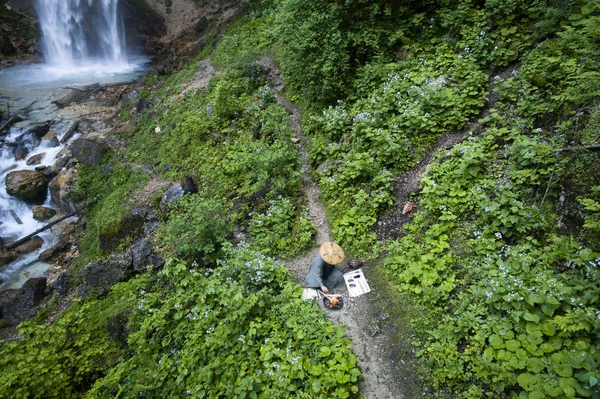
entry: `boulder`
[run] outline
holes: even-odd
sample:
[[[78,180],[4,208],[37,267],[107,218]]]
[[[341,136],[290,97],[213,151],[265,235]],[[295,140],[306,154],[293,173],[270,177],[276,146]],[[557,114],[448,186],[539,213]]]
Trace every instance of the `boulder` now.
[[[38,138],[42,138],[43,137],[48,133],[51,127],[51,122],[47,121],[42,124],[34,126],[28,130],[28,133]]]
[[[38,236],[34,236],[34,237],[16,247],[15,250],[18,253],[29,253],[34,251],[40,248],[43,244],[43,239]]]
[[[40,221],[45,221],[51,218],[56,215],[56,210],[53,209],[48,207],[36,205],[32,208],[33,216],[34,219]]]
[[[82,282],[79,288],[79,295],[84,296],[91,294],[102,295],[109,291],[111,286],[132,276],[134,272],[132,265],[133,258],[131,252],[125,252],[113,256],[109,258],[103,258],[90,263],[81,270],[80,275]]]
[[[52,167],[52,173],[57,174],[68,164],[72,157],[72,154],[69,148],[65,147],[56,155],[55,162]]]
[[[186,193],[181,183],[176,183],[169,188],[164,194],[161,200],[160,204],[160,208],[163,212],[169,210],[172,202],[182,197]]]
[[[46,154],[44,153],[40,153],[30,157],[26,162],[27,165],[37,165],[41,163],[41,161]]]
[[[48,181],[42,173],[36,171],[26,170],[20,170],[8,173],[6,177],[6,189],[8,194],[24,200],[39,201],[43,201],[46,196],[48,185]]]
[[[54,139],[58,139],[56,131],[52,129],[50,129],[42,138],[43,140],[50,141],[52,142]]]
[[[70,197],[70,193],[76,189],[78,175],[76,169],[66,169],[59,172],[57,176],[50,182],[50,190],[51,198],[60,210],[67,214],[71,213],[75,211],[75,207],[74,203]]]
[[[135,271],[140,272],[145,271],[147,266],[160,267],[164,265],[164,261],[161,255],[155,252],[152,244],[149,240],[144,238],[138,241],[132,246],[131,250],[133,262],[133,267]]]
[[[14,159],[15,161],[19,161],[24,160],[27,156],[29,152],[29,150],[25,147],[17,147],[15,150],[14,155]]]
[[[47,261],[55,256],[69,247],[70,247],[70,243],[61,239],[58,243],[51,247],[46,249],[47,250],[42,251],[38,258],[39,261]]]
[[[0,292],[0,318],[6,322],[15,325],[26,320],[35,315],[36,310],[35,307],[41,302],[44,297],[44,293],[46,286],[46,278],[32,278],[25,282],[25,284],[19,289]]]
[[[105,155],[109,148],[103,140],[102,136],[92,134],[82,136],[71,143],[70,150],[73,156],[81,163],[87,166],[99,165],[102,161],[103,156]]]

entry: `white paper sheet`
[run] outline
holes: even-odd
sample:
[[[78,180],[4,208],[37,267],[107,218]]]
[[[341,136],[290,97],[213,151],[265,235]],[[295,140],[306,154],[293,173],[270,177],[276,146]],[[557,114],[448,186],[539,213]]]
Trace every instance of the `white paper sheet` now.
[[[343,275],[350,297],[356,297],[362,295],[371,291],[367,281],[361,269],[360,269],[346,273]]]

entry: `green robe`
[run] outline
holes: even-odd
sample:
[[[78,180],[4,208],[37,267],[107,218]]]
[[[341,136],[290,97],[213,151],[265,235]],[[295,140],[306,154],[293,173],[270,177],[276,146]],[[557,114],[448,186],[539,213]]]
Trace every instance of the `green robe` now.
[[[333,265],[326,263],[318,253],[311,263],[310,268],[305,280],[306,286],[309,288],[319,288],[324,285],[326,287],[331,290],[343,280],[342,272]]]

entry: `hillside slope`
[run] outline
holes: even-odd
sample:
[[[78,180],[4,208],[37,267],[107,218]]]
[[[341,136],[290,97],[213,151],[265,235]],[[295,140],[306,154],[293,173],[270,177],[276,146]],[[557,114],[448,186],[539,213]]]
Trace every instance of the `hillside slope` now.
[[[210,26],[197,52],[190,54],[172,74],[150,73],[136,91],[148,107],[124,106],[115,121],[113,150],[99,167],[79,167],[78,200],[101,199],[88,214],[77,265],[71,271],[71,294],[77,290],[93,262],[129,248],[145,235],[166,259],[164,267],[150,267],[109,290],[75,299],[66,312],[48,319],[61,297],[57,292],[36,319],[19,326],[20,341],[0,343],[0,396],[29,397],[358,397],[361,372],[342,327],[336,327],[312,304],[299,300],[300,289],[283,264],[292,266],[318,244],[306,196],[306,171],[316,180],[330,225],[330,237],[342,245],[349,258],[365,258],[375,281],[386,281],[385,300],[404,310],[391,315],[397,342],[418,356],[424,396],[474,398],[599,398],[600,324],[600,240],[599,100],[600,4],[596,1],[423,1],[415,2],[369,1],[270,0],[249,2],[228,27]],[[304,170],[283,97],[300,105],[293,116],[300,125],[308,156]],[[141,207],[156,213],[157,230],[128,228]],[[276,92],[261,60],[273,56],[282,71],[284,90]],[[169,203],[162,188],[182,181],[181,198]],[[415,203],[412,213],[402,212],[407,199]]]

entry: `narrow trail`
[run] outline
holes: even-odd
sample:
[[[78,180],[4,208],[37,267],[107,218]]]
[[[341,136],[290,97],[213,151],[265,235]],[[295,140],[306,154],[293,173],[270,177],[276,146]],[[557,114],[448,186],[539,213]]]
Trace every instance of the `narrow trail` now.
[[[363,373],[364,380],[359,384],[361,397],[372,399],[409,399],[423,397],[420,385],[413,371],[413,361],[412,348],[406,347],[404,343],[396,338],[399,332],[390,315],[403,309],[389,309],[390,303],[386,301],[384,291],[379,289],[377,281],[370,278],[372,265],[366,265],[362,268],[373,292],[351,299],[344,284],[336,288],[335,293],[343,296],[344,306],[341,310],[333,311],[324,309],[328,318],[335,324],[340,324],[346,326],[346,337],[352,341],[353,349]],[[297,139],[296,145],[299,151],[303,178],[302,190],[307,200],[310,216],[317,229],[316,242],[319,244],[330,240],[330,229],[325,209],[320,199],[320,192],[317,183],[312,179],[307,149],[303,144],[305,140],[300,127],[301,113],[296,105],[286,100],[279,92],[283,85],[278,67],[271,58],[265,57],[257,62],[267,74],[268,79],[273,87],[276,99],[290,114],[290,122]],[[316,247],[302,255],[283,262],[293,274],[296,281],[302,286],[310,264],[318,251]]]

